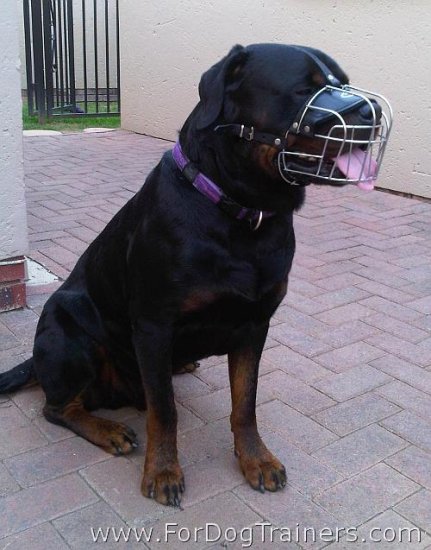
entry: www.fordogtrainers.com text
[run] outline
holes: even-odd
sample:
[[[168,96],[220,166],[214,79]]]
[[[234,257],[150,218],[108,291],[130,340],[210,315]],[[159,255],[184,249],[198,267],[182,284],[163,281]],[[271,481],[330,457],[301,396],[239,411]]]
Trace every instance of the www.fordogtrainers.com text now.
[[[421,542],[423,534],[418,527],[399,527],[379,526],[371,527],[365,535],[354,527],[327,527],[317,528],[306,526],[302,526],[298,523],[291,527],[275,527],[269,522],[262,521],[244,528],[223,527],[214,522],[208,522],[200,526],[189,527],[173,522],[166,522],[162,528],[146,527],[103,527],[91,528],[91,534],[93,542],[115,542],[170,543],[174,542],[195,543],[239,542],[243,548],[249,548],[254,545],[289,542],[299,543],[324,542],[361,542],[405,544]]]

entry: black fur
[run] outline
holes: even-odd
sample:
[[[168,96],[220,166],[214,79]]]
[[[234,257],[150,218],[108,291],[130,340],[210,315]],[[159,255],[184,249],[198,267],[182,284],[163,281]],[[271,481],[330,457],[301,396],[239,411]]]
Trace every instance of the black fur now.
[[[274,163],[276,151],[264,146],[213,132],[216,124],[241,123],[283,136],[304,100],[302,89],[318,86],[313,78],[316,68],[303,52],[284,46],[265,44],[246,47],[235,46],[228,55],[203,75],[199,88],[200,101],[183,126],[179,139],[185,154],[231,198],[244,206],[276,212],[254,232],[247,223],[232,218],[194,189],[176,167],[171,152],[167,152],[148,177],[144,186],[114,217],[82,256],[68,278],[46,303],[37,328],[33,359],[0,376],[0,392],[15,390],[35,375],[46,395],[45,413],[48,419],[62,423],[98,444],[98,440],[71,419],[70,404],[79,401],[85,410],[125,405],[148,406],[152,432],[162,434],[153,454],[150,439],[142,492],[161,501],[170,489],[178,496],[167,497],[168,503],[177,503],[181,482],[172,483],[162,476],[167,489],[156,492],[161,461],[168,472],[174,462],[176,418],[171,375],[188,363],[213,355],[229,354],[232,389],[244,387],[245,398],[234,407],[232,418],[236,449],[242,449],[241,424],[253,422],[258,363],[271,317],[284,296],[295,250],[293,213],[304,201],[304,189],[287,185],[280,177]],[[347,79],[335,63],[325,55],[324,59],[341,81]],[[254,434],[250,445],[259,455],[263,445]],[[279,479],[275,488],[285,483],[280,466],[271,479]],[[242,467],[251,484],[256,484],[244,461]],[[259,488],[272,488],[264,473]],[[244,364],[248,364],[249,376],[244,378]]]

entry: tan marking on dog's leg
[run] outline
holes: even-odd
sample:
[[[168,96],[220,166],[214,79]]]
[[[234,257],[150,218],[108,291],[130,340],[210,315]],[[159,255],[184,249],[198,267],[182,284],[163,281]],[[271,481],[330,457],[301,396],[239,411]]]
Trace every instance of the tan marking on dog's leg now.
[[[46,404],[43,411],[45,418],[49,421],[66,427],[94,444],[99,446],[109,453],[116,455],[120,455],[130,453],[137,445],[137,438],[135,432],[127,426],[123,424],[94,416],[84,409],[81,397],[77,397],[62,408],[54,407]]]
[[[231,428],[234,434],[235,452],[239,459],[241,469],[246,479],[253,488],[264,492],[264,490],[274,491],[285,486],[286,482],[286,472],[284,467],[278,459],[267,449],[258,432],[255,412],[258,366],[257,364],[260,358],[260,352],[257,356],[254,349],[252,347],[229,354],[229,369],[232,401]]]

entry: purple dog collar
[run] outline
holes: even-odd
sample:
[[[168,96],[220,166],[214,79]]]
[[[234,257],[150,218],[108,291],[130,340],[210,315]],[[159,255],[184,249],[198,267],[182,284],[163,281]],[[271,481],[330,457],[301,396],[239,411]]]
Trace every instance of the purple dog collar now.
[[[187,159],[178,141],[174,147],[172,153],[177,166],[186,178],[200,193],[204,195],[223,210],[235,218],[235,219],[249,221],[252,230],[257,230],[264,219],[274,216],[274,212],[265,211],[248,208],[240,205],[225,195],[221,189],[213,182],[198,170],[194,164]]]

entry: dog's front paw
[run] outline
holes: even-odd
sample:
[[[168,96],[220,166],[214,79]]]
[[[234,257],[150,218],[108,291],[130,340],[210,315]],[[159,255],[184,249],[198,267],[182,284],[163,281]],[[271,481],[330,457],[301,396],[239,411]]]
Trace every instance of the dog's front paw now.
[[[274,492],[285,487],[287,481],[286,470],[282,463],[273,455],[268,450],[257,456],[244,455],[239,454],[240,465],[243,473],[246,479],[253,489],[261,491],[262,493],[266,490]]]
[[[180,506],[182,495],[185,489],[183,473],[179,464],[174,464],[159,471],[155,470],[151,472],[145,472],[142,480],[141,489],[143,495],[149,498],[153,498],[158,502],[165,505]]]

